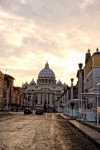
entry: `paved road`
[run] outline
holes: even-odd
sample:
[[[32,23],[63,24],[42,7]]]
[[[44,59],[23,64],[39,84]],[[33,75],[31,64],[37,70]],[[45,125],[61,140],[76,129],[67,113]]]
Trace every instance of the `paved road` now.
[[[43,115],[33,115],[35,114],[29,115],[25,115],[22,113],[14,114],[16,115],[6,116],[0,118],[0,150],[85,150],[99,150],[99,148],[93,143],[84,137],[84,135],[77,130],[70,126],[66,120],[62,118],[59,114],[47,113]]]

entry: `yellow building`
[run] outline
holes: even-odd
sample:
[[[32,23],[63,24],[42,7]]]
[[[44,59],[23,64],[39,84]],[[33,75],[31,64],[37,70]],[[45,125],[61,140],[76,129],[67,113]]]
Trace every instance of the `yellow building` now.
[[[0,110],[2,108],[3,102],[3,92],[4,80],[4,75],[0,70]]]
[[[96,52],[95,51],[91,57],[90,51],[89,49],[87,54],[86,52],[86,57],[84,71],[84,92],[91,93],[97,93],[97,84],[100,83],[100,52],[98,48],[97,47]],[[96,108],[96,97],[97,96],[88,98],[89,109],[90,108]],[[99,89],[99,94],[100,92],[100,87]]]
[[[92,69],[92,68],[96,67],[100,67],[100,53],[97,48],[97,52],[94,53],[90,58],[86,64],[84,68],[84,75],[86,76]]]

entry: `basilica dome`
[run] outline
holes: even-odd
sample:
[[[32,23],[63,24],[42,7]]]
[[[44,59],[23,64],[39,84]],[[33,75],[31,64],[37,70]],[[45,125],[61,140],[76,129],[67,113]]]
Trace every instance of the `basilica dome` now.
[[[41,70],[38,76],[38,78],[54,78],[55,80],[55,75],[53,71],[49,68],[49,66],[48,61],[45,65],[45,68]]]

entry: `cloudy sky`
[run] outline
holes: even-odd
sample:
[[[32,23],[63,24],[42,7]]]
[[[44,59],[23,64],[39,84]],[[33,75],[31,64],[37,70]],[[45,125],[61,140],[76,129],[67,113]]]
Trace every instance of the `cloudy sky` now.
[[[96,48],[100,46],[100,0],[0,0],[0,69],[3,73],[7,73],[15,78],[14,85],[16,86],[20,86],[27,81],[29,83],[33,78],[36,80],[41,69],[43,69],[47,60],[51,69],[55,72],[56,80],[61,79],[62,82],[70,85],[70,78],[74,78],[74,83],[75,85],[77,80],[76,75],[78,68],[78,63],[83,63],[84,65],[85,59],[85,54],[89,48],[92,54],[95,52]]]

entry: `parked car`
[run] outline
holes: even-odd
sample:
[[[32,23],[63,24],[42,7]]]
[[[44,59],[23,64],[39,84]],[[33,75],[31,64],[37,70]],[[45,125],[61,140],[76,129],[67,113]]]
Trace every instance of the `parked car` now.
[[[32,114],[33,112],[34,111],[30,108],[25,108],[24,110],[24,114]]]
[[[40,104],[36,105],[35,106],[34,110],[35,114],[43,114],[44,112],[44,110],[43,105],[38,105]]]
[[[47,111],[45,112],[53,113],[51,112],[56,112],[56,111],[55,107],[49,106],[48,108],[47,106]]]

